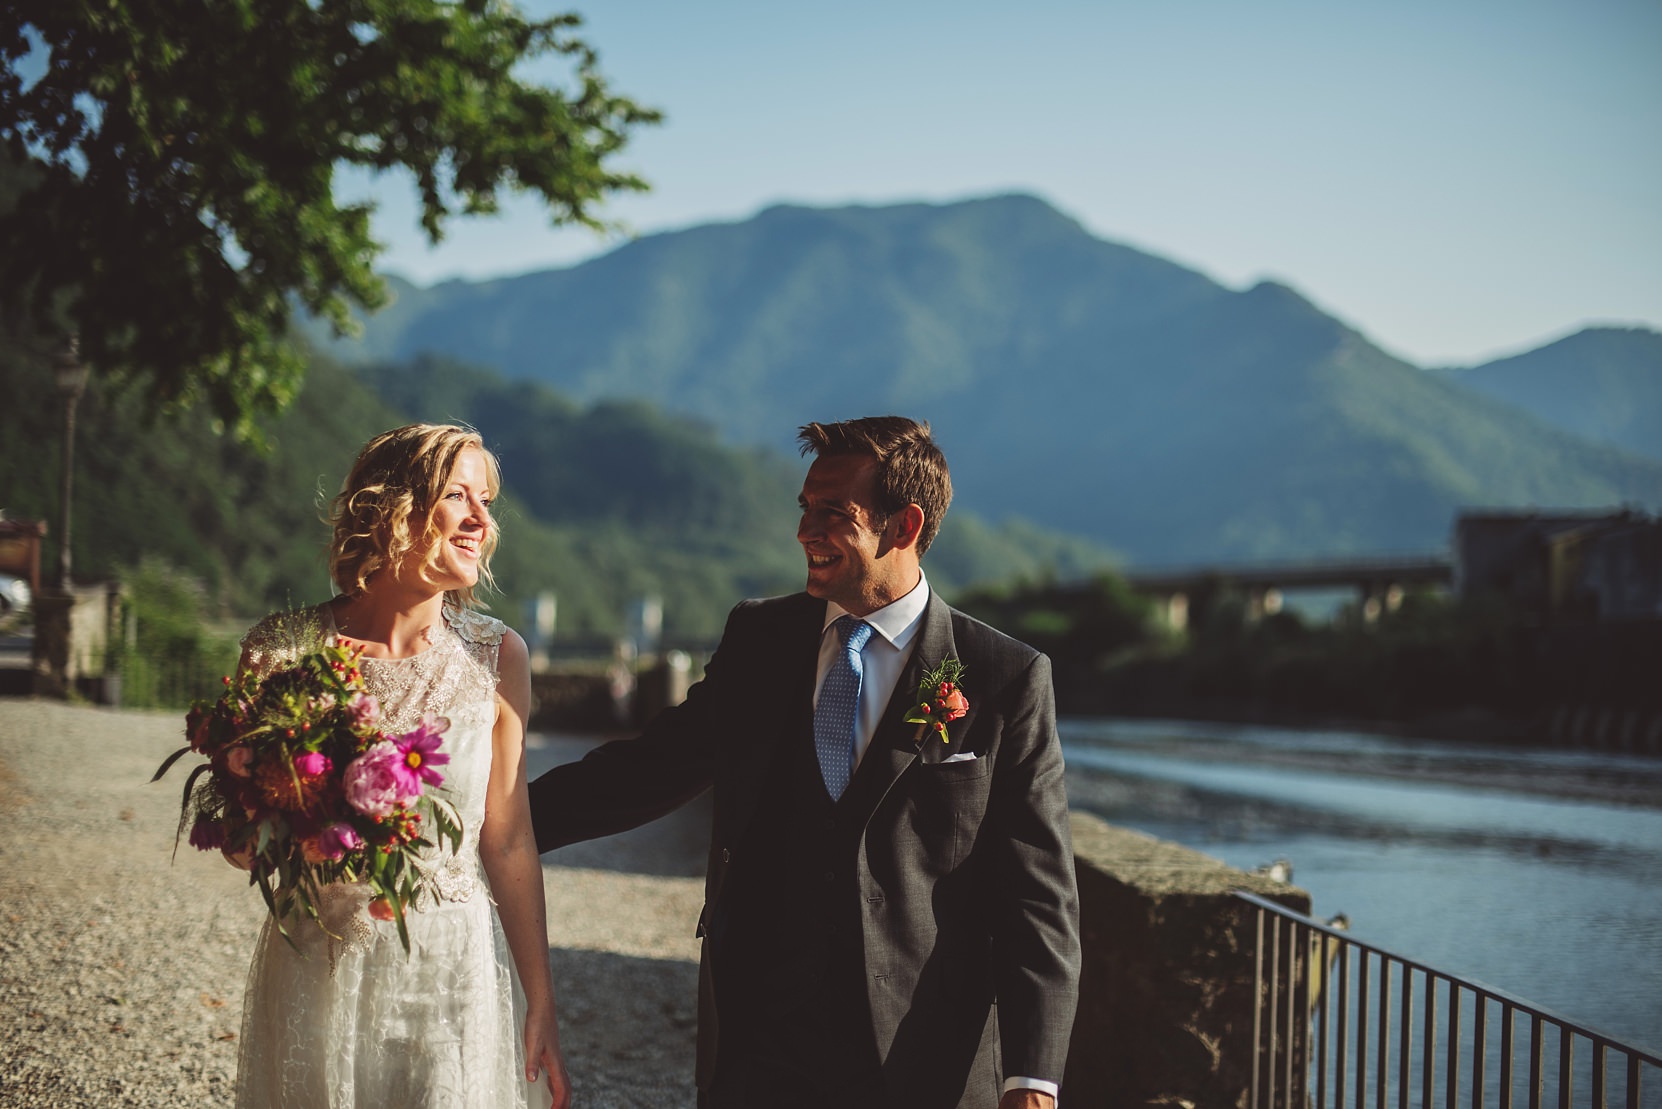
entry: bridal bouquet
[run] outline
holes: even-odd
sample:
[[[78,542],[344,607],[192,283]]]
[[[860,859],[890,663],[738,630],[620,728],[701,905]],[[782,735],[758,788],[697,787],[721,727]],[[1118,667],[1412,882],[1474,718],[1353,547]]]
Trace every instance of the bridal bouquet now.
[[[395,920],[404,949],[410,948],[404,912],[422,890],[425,881],[416,863],[417,850],[435,845],[422,833],[425,820],[436,838],[459,848],[462,824],[452,805],[425,789],[444,781],[437,768],[450,760],[439,748],[448,720],[428,718],[410,732],[393,735],[381,729],[379,704],[365,689],[356,651],[332,643],[263,678],[225,679],[228,691],[214,703],[198,702],[186,718],[188,745],[167,758],[151,780],[159,780],[180,757],[193,752],[206,757],[185,782],[179,829],[198,850],[221,850],[232,863],[249,870],[282,934],[291,941],[287,922],[302,915],[318,922],[320,893],[329,883],[366,882],[374,893],[368,909],[377,919]]]

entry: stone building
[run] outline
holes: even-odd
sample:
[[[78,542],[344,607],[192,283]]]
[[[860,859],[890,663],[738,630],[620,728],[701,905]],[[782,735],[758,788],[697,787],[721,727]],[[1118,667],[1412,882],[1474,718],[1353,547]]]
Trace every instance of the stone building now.
[[[1462,596],[1498,595],[1528,622],[1542,626],[1662,620],[1662,520],[1629,509],[1615,512],[1464,512],[1456,519],[1454,539],[1455,589]]]

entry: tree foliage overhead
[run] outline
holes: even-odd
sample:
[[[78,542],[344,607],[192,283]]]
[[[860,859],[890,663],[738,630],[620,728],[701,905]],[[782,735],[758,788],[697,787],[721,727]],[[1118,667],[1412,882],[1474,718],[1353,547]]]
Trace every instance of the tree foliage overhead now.
[[[497,0],[13,0],[0,19],[0,141],[13,164],[35,163],[33,183],[0,218],[0,299],[34,319],[79,331],[84,359],[102,374],[146,381],[154,401],[173,408],[204,400],[223,423],[245,432],[258,411],[279,409],[295,395],[305,362],[283,344],[293,301],[346,329],[351,303],[374,308],[382,298],[368,204],[336,204],[331,183],[338,165],[409,170],[421,195],[423,228],[435,242],[450,215],[492,213],[503,188],[541,193],[555,221],[602,227],[594,208],[609,192],[645,189],[642,179],[607,167],[632,128],[659,116],[610,90],[572,14],[536,21]],[[547,87],[515,75],[522,62],[551,53],[571,62],[573,89]]]

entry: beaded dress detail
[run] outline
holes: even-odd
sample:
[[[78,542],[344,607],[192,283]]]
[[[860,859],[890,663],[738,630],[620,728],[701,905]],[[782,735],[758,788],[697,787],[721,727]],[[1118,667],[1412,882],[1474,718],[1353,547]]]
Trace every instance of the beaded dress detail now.
[[[516,1109],[547,1104],[547,1086],[525,1082],[523,1059],[524,998],[477,853],[491,766],[498,656],[505,626],[493,618],[447,606],[427,648],[405,659],[360,659],[365,685],[381,706],[385,731],[407,732],[429,714],[450,720],[440,748],[450,756],[439,791],[457,808],[465,831],[458,851],[428,848],[418,863],[432,890],[406,915],[411,949],[406,956],[394,924],[369,917],[367,886],[342,883],[329,888],[320,907],[323,929],[305,921],[291,928],[298,952],[266,921],[258,942],[246,991],[237,1086],[237,1109],[397,1107]],[[263,677],[338,635],[327,604],[269,616],[248,632],[242,644],[250,671]]]

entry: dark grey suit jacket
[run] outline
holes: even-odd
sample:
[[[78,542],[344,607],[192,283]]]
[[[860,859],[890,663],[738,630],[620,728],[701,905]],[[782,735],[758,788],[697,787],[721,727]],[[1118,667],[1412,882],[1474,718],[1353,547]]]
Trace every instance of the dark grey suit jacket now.
[[[965,1091],[998,1073],[1061,1081],[1076,1004],[1079,967],[1078,906],[1049,663],[1044,656],[930,597],[912,656],[865,756],[881,776],[880,798],[865,824],[858,859],[867,995],[886,1087],[919,1107],[986,1104],[983,1088]],[[531,782],[531,803],[539,850],[626,830],[663,815],[713,786],[715,793],[706,885],[706,918],[724,902],[734,849],[754,812],[773,759],[784,742],[813,742],[800,731],[816,678],[825,601],[798,595],[740,604],[731,614],[719,648],[683,704],[661,713],[638,739],[614,741]],[[914,738],[917,727],[903,722],[924,673],[953,655],[963,661],[968,713],[949,727],[950,742]],[[722,954],[707,936],[701,966],[698,1079],[708,1089],[721,1046],[713,983],[722,971]],[[962,751],[975,758],[947,762]]]

